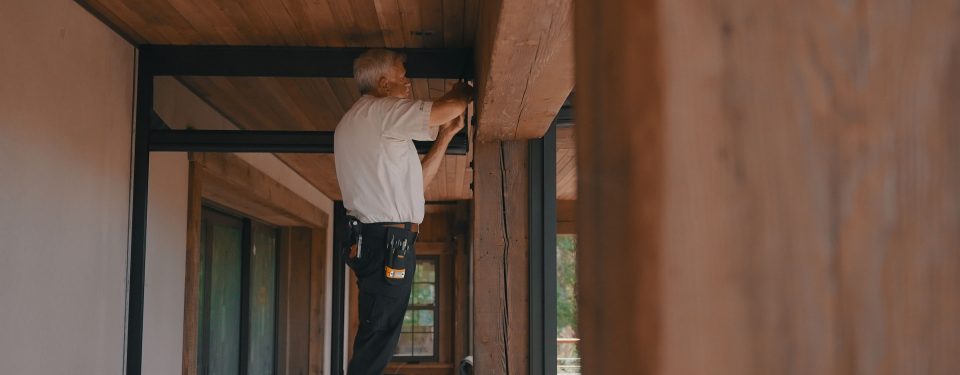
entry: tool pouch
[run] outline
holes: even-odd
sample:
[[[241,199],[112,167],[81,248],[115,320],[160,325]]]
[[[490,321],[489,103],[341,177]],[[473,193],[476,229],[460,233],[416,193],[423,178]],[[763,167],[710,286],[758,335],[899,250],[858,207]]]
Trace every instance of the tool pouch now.
[[[409,231],[403,228],[393,228],[391,227],[386,229],[386,251],[384,263],[384,271],[386,282],[392,285],[400,284],[406,276],[408,253],[412,246],[414,240]]]
[[[346,264],[356,271],[359,271],[360,260],[360,256],[362,249],[358,249],[358,256],[351,258],[350,255],[352,245],[362,246],[362,228],[363,224],[357,219],[353,217],[348,217],[348,223],[347,227],[348,231],[344,243],[341,244],[341,252]]]

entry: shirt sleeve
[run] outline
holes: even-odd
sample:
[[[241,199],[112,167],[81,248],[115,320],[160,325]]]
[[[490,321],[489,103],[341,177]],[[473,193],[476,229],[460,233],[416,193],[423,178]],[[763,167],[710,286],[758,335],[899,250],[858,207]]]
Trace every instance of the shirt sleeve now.
[[[436,139],[436,129],[429,128],[429,117],[433,102],[409,99],[395,99],[385,105],[383,135],[392,139],[427,141],[431,141]]]

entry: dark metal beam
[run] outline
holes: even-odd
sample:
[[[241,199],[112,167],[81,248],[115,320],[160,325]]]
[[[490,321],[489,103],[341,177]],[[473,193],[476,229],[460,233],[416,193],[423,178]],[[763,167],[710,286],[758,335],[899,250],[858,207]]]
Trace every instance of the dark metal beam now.
[[[141,55],[152,63],[154,75],[204,76],[325,77],[352,77],[353,60],[368,48],[281,47],[275,46],[190,46],[168,45],[139,45]],[[468,48],[456,49],[393,49],[406,55],[407,78],[473,79],[473,50]]]
[[[133,141],[133,157],[130,248],[128,268],[129,278],[128,282],[126,352],[126,375],[141,375],[143,334],[146,242],[148,181],[149,177],[149,136],[153,102],[153,76],[149,65],[138,55],[137,61],[135,115]]]
[[[556,243],[557,239],[556,226],[557,218],[556,203],[556,132],[557,122],[555,121],[548,130],[543,138],[529,141],[529,307],[529,374],[557,375],[557,332]]]
[[[346,302],[346,265],[341,246],[347,239],[343,237],[348,233],[347,220],[347,213],[342,201],[335,201],[333,211],[332,285],[332,308],[331,325],[330,368],[328,374],[335,375],[343,375],[344,371],[343,357],[344,353],[344,337],[345,323],[344,310]]]
[[[207,152],[258,152],[281,153],[333,153],[334,132],[324,131],[267,131],[229,130],[152,130],[149,137],[150,151]],[[447,155],[465,155],[468,150],[468,136],[464,131],[454,137],[447,149]],[[415,144],[419,153],[424,154],[432,147],[433,142],[417,142]]]

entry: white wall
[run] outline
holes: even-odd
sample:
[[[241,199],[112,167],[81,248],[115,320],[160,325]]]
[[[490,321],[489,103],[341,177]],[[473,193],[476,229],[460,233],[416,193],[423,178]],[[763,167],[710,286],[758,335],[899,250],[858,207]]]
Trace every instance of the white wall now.
[[[186,248],[188,170],[189,166],[186,153],[164,153],[151,153],[149,190],[148,197],[148,217],[144,303],[143,374],[179,374],[181,370],[182,352]]]
[[[0,374],[119,374],[123,372],[124,332],[128,236],[132,102],[133,48],[74,2],[63,0],[0,0]]]

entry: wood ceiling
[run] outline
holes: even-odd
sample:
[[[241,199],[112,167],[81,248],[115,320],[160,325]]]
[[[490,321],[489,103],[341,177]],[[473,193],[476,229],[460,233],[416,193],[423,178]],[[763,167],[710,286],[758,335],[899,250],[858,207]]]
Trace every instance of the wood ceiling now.
[[[232,1],[154,0],[127,1],[114,0],[81,0],[80,3],[134,43],[141,44],[208,45],[264,45],[332,47],[449,48],[471,47],[476,29],[478,0],[266,0],[238,2]],[[355,82],[348,78],[209,77],[180,76],[179,80],[241,129],[258,130],[333,130],[340,118],[359,96]],[[425,192],[427,200],[436,201],[471,199],[470,185],[473,173],[469,166],[471,155],[459,156],[445,156],[437,177]],[[277,156],[330,198],[340,199],[332,155],[314,154],[278,154]],[[413,82],[415,98],[438,98],[450,82],[439,79],[417,79]]]
[[[557,154],[556,158],[557,166],[557,200],[577,200],[577,175],[575,145],[574,131],[574,127],[564,127],[557,129]]]

